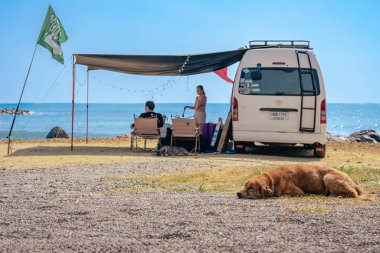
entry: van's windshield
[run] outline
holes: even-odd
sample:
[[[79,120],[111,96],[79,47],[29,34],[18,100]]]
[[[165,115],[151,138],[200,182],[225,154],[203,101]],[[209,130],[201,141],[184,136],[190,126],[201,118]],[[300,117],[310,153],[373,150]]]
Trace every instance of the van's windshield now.
[[[292,96],[301,96],[301,91],[298,68],[261,68],[262,78],[259,80],[252,80],[251,72],[257,71],[257,68],[244,68],[241,73],[239,84],[239,94],[246,95],[259,95]],[[311,76],[310,74],[302,74],[302,77],[304,90],[314,90],[313,87]],[[317,71],[313,68],[313,72],[316,94],[319,95],[320,93],[319,82]],[[315,95],[312,93],[304,93],[305,96],[310,96]],[[307,71],[310,69],[302,68],[301,67],[301,71]]]

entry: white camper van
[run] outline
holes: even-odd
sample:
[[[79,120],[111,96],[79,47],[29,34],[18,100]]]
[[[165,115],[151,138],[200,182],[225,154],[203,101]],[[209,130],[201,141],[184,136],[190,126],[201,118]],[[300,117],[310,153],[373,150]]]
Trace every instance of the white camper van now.
[[[306,148],[314,149],[314,156],[319,157],[325,157],[325,145],[327,141],[326,130],[326,99],[323,79],[319,65],[308,41],[251,41],[249,47],[253,50],[248,50],[243,57],[237,70],[232,93],[232,135],[236,151],[242,151],[247,147],[259,143],[270,145],[292,145],[301,144]]]

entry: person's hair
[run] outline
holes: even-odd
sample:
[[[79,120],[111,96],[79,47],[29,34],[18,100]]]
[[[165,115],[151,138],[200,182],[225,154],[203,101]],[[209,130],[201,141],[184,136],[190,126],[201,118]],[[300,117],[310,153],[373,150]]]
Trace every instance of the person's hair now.
[[[207,94],[205,93],[203,85],[199,85],[196,87],[202,90],[200,91],[202,91],[205,96]]]
[[[154,110],[155,107],[155,103],[152,101],[147,101],[145,104],[145,106],[149,108],[150,110]]]

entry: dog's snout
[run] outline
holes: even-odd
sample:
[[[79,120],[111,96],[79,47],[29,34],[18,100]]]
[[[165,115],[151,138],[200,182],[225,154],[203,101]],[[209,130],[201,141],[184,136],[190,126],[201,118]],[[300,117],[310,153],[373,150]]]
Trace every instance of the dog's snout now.
[[[237,192],[237,196],[238,198],[242,198],[242,193],[241,192]]]

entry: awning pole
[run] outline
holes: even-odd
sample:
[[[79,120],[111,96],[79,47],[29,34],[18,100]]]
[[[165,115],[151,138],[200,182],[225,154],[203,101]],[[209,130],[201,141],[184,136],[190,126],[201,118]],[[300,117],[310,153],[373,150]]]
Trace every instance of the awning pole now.
[[[89,71],[87,68],[87,98],[86,115],[86,143],[88,144],[89,135],[88,134],[88,129],[89,113]]]
[[[73,55],[72,73],[72,118],[71,135],[71,151],[73,151],[74,143],[74,120],[75,102],[75,81],[76,69],[75,60],[75,56]]]

